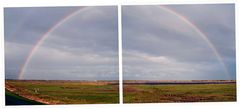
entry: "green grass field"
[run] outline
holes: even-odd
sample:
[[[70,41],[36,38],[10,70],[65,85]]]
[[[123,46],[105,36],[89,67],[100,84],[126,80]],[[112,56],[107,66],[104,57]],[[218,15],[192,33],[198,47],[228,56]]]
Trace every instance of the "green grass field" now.
[[[119,101],[118,85],[112,85],[104,83],[104,84],[100,82],[89,82],[69,81],[15,81],[7,80],[6,82],[6,86],[11,88],[15,90],[13,92],[23,96],[32,98],[43,101],[47,102],[47,104],[97,104],[114,103],[118,103]]]
[[[124,85],[124,103],[153,103],[172,102],[210,102],[231,101],[236,101],[236,84],[188,84],[186,85]]]
[[[6,89],[12,91],[10,92],[24,97],[30,99],[47,104],[96,104],[115,103],[119,103],[119,87],[117,81],[96,81],[98,82],[90,81],[24,81],[10,80],[6,80]],[[124,84],[124,103],[154,103],[177,102],[209,102],[232,101],[236,101],[236,83],[228,83],[226,84],[171,84],[159,85],[140,84],[136,85],[132,84]],[[7,90],[6,94],[10,94]]]

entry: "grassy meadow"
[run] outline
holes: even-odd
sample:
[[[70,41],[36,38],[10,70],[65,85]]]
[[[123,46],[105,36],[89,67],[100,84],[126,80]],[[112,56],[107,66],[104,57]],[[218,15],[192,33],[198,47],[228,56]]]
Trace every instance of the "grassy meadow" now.
[[[32,80],[26,81],[10,80],[6,80],[6,89],[7,89],[16,94],[24,97],[30,99],[47,104],[97,104],[114,103],[118,103],[119,101],[119,90],[118,81],[30,81]]]
[[[6,89],[6,94],[9,95],[15,94],[14,97],[18,96],[41,103],[46,104],[100,104],[119,103],[119,88],[118,81],[58,81],[50,80],[52,81],[36,80],[7,80],[5,85]],[[123,103],[155,103],[178,102],[215,102],[236,101],[236,85],[235,81],[199,81],[166,81],[162,82],[156,81],[151,82],[147,81],[128,81],[124,82],[123,97]]]
[[[179,102],[211,102],[232,101],[236,101],[236,84],[184,84],[186,85],[181,84],[173,85],[174,84],[168,85],[147,85],[141,84],[143,85],[124,85],[124,103],[150,103]]]

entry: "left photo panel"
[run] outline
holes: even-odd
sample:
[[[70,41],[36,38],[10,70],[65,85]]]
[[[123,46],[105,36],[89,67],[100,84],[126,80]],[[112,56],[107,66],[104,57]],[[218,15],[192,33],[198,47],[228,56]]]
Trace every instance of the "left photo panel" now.
[[[4,8],[4,36],[5,56],[5,101],[6,105],[37,105],[70,104],[112,104],[119,103],[119,90],[118,45],[118,21],[117,6],[89,6],[85,7],[81,6],[79,7],[8,7]]]

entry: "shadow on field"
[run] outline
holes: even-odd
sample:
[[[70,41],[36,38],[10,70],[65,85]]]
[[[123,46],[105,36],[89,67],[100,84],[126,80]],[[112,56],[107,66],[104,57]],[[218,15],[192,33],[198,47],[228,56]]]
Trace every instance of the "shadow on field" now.
[[[43,105],[43,103],[38,102],[31,100],[30,100],[26,98],[24,98],[13,93],[7,90],[5,90],[5,95],[6,99],[5,97],[6,103],[4,104],[8,106],[9,105]]]

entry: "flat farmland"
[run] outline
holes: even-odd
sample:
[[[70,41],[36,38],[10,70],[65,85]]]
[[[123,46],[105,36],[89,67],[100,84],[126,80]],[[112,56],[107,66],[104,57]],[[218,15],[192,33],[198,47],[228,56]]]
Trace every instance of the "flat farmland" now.
[[[232,80],[226,80],[228,81],[223,80],[219,81],[213,80],[206,80],[204,81],[124,81],[124,103],[158,103],[179,102],[219,102],[232,101],[236,101],[236,82]]]
[[[98,104],[119,103],[119,88],[118,81],[73,81],[51,80],[47,81],[43,80],[6,80],[5,84],[5,88],[9,91],[19,96],[32,100],[46,104]]]

